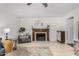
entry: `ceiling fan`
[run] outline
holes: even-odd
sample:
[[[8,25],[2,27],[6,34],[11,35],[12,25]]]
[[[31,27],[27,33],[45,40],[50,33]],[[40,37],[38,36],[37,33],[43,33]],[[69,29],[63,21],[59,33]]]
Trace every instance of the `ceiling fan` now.
[[[41,3],[44,7],[48,7],[48,4],[46,3]],[[27,3],[28,7],[29,6],[33,3]]]

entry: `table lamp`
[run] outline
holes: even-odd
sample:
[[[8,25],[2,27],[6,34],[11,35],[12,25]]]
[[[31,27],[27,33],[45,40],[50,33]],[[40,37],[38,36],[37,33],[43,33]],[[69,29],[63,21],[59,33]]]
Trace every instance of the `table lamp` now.
[[[6,28],[5,27],[4,32],[6,36],[6,39],[8,39],[8,35],[10,31],[10,28]]]

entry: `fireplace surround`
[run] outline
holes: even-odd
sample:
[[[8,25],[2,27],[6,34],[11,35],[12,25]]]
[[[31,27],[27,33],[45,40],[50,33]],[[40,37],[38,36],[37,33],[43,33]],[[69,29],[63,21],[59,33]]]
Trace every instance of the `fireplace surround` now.
[[[46,29],[37,29],[33,28],[32,31],[32,41],[49,41],[49,29],[48,28]],[[37,39],[37,37],[38,37],[38,38]]]

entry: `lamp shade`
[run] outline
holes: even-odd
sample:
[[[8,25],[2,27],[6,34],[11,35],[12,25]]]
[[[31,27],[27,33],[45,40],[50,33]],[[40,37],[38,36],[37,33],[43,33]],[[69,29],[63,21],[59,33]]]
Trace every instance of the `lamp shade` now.
[[[4,33],[9,33],[10,32],[10,28],[5,28],[4,31]]]

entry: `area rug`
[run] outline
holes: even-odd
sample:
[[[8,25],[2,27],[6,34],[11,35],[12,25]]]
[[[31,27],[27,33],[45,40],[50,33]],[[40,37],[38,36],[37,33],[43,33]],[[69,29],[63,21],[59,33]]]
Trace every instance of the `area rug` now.
[[[52,56],[52,54],[49,48],[50,47],[18,47],[18,49],[6,55],[7,56]]]

